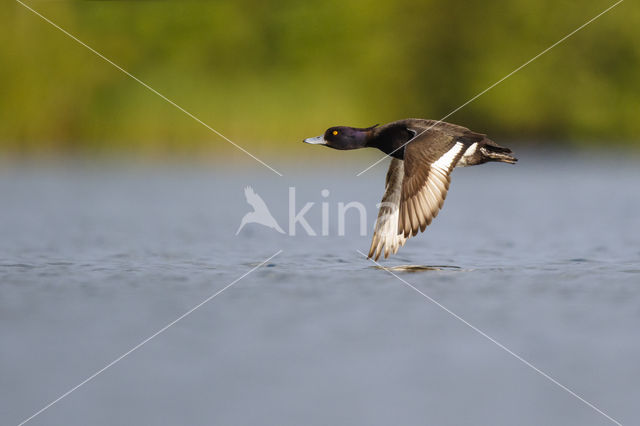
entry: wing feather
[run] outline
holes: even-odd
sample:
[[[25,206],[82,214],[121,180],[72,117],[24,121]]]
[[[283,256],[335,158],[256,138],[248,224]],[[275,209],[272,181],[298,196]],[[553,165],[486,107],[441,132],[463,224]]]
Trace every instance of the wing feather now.
[[[404,160],[392,158],[386,178],[386,187],[376,223],[368,257],[377,260],[383,253],[385,258],[390,254],[395,254],[400,246],[403,246],[407,239],[424,230],[438,214],[444,203],[450,184],[450,174],[468,147],[483,135],[474,133],[465,128],[444,123],[429,122],[422,120],[409,120],[406,127],[417,135],[404,147]]]
[[[386,185],[385,192],[381,201],[380,207],[369,252],[368,257],[377,260],[383,252],[385,258],[391,254],[395,254],[400,246],[404,245],[405,239],[403,235],[398,232],[398,224],[399,220],[402,183],[404,176],[404,161],[394,158],[392,158],[386,178]]]
[[[398,231],[406,238],[413,236],[425,229],[437,215],[442,207],[450,184],[450,173],[466,150],[466,144],[454,136],[435,131],[428,131],[414,140],[405,147],[404,162],[404,177],[402,185]]]

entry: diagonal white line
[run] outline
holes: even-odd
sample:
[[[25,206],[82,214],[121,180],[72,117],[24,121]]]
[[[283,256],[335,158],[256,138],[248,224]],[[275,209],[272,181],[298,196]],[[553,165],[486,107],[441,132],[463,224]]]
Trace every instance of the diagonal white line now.
[[[278,175],[283,176],[281,173],[258,158],[239,145],[234,142],[224,135],[185,109],[132,74],[82,41],[41,14],[20,0],[15,0],[21,5],[35,14],[62,32],[69,37],[95,54],[128,76],[150,91],[157,95],[170,104],[211,131],[237,148]]]
[[[577,28],[518,67],[476,95],[438,120],[433,124],[393,151],[378,160],[365,169],[358,173],[356,176],[360,176],[403,147],[407,144],[432,128],[440,122],[446,119],[478,98],[537,59],[597,19],[624,1],[625,0],[619,0]]]
[[[555,379],[526,360],[480,329],[470,323],[449,309],[402,278],[389,269],[384,267],[378,262],[372,259],[368,259],[386,271],[399,280],[404,284],[461,322],[496,345],[503,350],[550,381],[576,398],[612,422],[620,426],[622,424],[613,418]],[[368,257],[359,250],[356,251],[366,258]]]
[[[76,390],[90,381],[135,351],[195,311],[253,272],[284,251],[280,250],[263,261],[221,289],[190,309],[186,312],[151,335],[111,362],[82,381],[36,412],[32,415],[21,422],[18,426],[22,426],[54,405],[69,395]]]

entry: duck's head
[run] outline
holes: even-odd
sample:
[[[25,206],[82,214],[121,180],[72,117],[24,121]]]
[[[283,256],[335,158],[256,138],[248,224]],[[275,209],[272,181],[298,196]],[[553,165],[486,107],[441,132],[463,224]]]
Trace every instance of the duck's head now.
[[[335,149],[346,150],[362,148],[367,146],[367,142],[371,135],[372,131],[377,125],[366,128],[357,128],[342,126],[331,127],[325,131],[324,135],[311,138],[304,139],[303,142],[313,144],[324,145]]]

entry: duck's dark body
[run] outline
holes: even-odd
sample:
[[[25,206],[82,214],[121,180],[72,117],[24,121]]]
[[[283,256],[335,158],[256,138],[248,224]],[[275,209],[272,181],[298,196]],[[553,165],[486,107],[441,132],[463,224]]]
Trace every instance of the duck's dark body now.
[[[421,133],[431,133],[438,139],[445,137],[461,142],[468,148],[478,142],[478,146],[473,155],[466,160],[466,166],[475,165],[490,161],[505,161],[508,156],[498,154],[507,154],[512,151],[498,145],[483,134],[474,132],[465,127],[441,121],[420,119],[404,119],[381,126],[369,128],[365,146],[377,148],[386,154],[397,159],[404,160],[405,146],[410,140]],[[516,162],[511,156],[511,161],[505,162]]]
[[[450,183],[450,174],[453,168],[480,164],[493,161],[513,164],[518,160],[511,155],[511,150],[495,143],[483,134],[474,132],[462,126],[440,121],[420,119],[405,119],[378,126],[359,128],[341,126],[329,128],[323,136],[306,139],[307,143],[326,145],[335,149],[345,150],[369,147],[376,148],[392,157],[386,180],[386,186],[369,255],[378,258],[383,251],[386,258],[390,252],[394,253],[410,237],[425,229],[437,215],[444,202]]]
[[[404,146],[409,140],[415,136],[414,132],[410,131],[402,122],[406,120],[402,120],[378,127],[371,130],[371,134],[368,138],[366,146],[377,148],[388,155],[402,160],[404,157]]]

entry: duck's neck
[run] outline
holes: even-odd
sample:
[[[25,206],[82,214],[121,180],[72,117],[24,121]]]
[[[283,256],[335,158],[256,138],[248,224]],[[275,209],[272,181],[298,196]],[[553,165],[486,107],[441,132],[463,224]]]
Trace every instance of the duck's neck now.
[[[415,135],[404,126],[398,125],[392,126],[383,126],[372,130],[367,139],[366,146],[377,148],[386,154],[399,159],[404,159],[404,144],[410,140]]]

